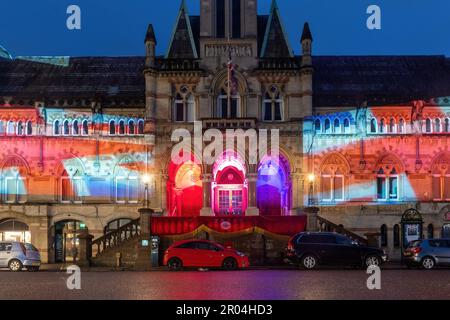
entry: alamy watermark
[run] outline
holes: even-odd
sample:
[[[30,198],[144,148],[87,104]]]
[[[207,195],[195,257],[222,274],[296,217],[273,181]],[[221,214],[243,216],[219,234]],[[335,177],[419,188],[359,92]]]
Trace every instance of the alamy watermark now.
[[[81,271],[79,267],[75,265],[70,265],[72,266],[67,267],[67,274],[70,274],[66,281],[66,285],[68,290],[81,290]]]
[[[247,160],[249,165],[258,165],[263,158],[269,154],[271,158],[276,161],[279,157],[279,129],[273,129],[269,130],[265,129],[250,129],[246,130],[240,129],[226,129],[224,134],[218,129],[211,128],[203,131],[202,122],[196,121],[194,124],[194,132],[193,137],[189,130],[181,128],[174,130],[171,137],[171,141],[176,143],[172,149],[171,158],[172,162],[176,165],[180,165],[188,161],[193,161],[197,164],[202,164],[211,165],[215,163],[216,159],[221,157],[225,152],[230,151],[237,155],[244,156],[248,150]],[[192,151],[196,155],[192,159]],[[270,146],[270,153],[267,151]]]

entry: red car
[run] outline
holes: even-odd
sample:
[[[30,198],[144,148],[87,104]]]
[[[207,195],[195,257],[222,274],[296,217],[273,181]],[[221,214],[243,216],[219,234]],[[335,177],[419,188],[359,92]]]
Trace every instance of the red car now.
[[[210,241],[198,240],[186,240],[175,243],[167,249],[164,255],[164,259],[163,264],[169,267],[170,270],[175,271],[182,269],[184,267],[213,267],[221,268],[225,270],[235,270],[241,268],[245,268],[249,267],[249,260],[246,255],[236,250],[225,248],[221,245]]]

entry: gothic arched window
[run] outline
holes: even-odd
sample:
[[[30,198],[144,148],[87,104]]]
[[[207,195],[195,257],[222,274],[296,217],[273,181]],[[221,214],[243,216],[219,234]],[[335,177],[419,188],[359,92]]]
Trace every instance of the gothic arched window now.
[[[72,124],[72,134],[75,135],[79,135],[79,124],[78,120],[74,120]]]
[[[139,182],[138,175],[136,170],[126,168],[121,166],[121,163],[125,163],[130,162],[126,160],[122,160],[118,165],[115,175],[114,187],[115,191],[115,199],[116,203],[137,203],[139,194]]]
[[[283,100],[278,89],[273,85],[266,93],[264,97],[263,106],[263,117],[264,121],[283,121]]]
[[[86,135],[85,136],[89,135],[89,129],[88,120],[83,120],[82,125],[82,135]]]
[[[125,135],[126,131],[125,125],[125,121],[124,120],[120,120],[119,123],[119,135]]]
[[[26,126],[26,135],[32,135],[33,133],[33,126],[32,121],[27,121]]]
[[[377,199],[380,201],[395,201],[399,200],[399,194],[398,190],[399,184],[399,176],[397,171],[395,167],[390,168],[383,166],[378,170],[377,175]]]
[[[380,228],[380,243],[381,247],[387,247],[388,245],[388,232],[387,227],[384,223]]]
[[[385,119],[381,119],[379,127],[379,133],[386,133],[386,126]]]
[[[13,121],[8,121],[7,128],[7,134],[10,135],[14,135],[15,133],[15,126]]]
[[[389,124],[389,133],[395,133],[395,119],[393,118],[391,118]]]
[[[350,133],[350,120],[347,118],[345,118],[344,121],[344,133]]]
[[[25,131],[24,132],[23,122],[21,121],[19,121],[17,125],[17,135],[22,136],[20,135],[24,135]]]
[[[450,201],[450,156],[447,154],[443,154],[435,160],[432,167],[432,192],[434,201]]]
[[[129,120],[128,125],[128,134],[131,135],[135,135],[135,124],[134,120]]]
[[[55,120],[53,124],[53,133],[55,136],[59,136],[60,134],[60,122],[59,120]]]
[[[63,123],[63,135],[70,135],[70,130],[69,121],[67,120],[66,119]]]
[[[433,239],[434,237],[434,226],[433,224],[429,224],[427,227],[427,238],[429,239]]]
[[[320,119],[316,119],[314,125],[314,129],[316,134],[321,133],[321,121]]]
[[[431,133],[432,131],[432,122],[430,118],[427,118],[425,124],[425,132],[427,133]]]
[[[217,102],[216,116],[220,118],[226,118],[230,119],[237,118],[241,116],[240,107],[240,96],[237,94],[232,94],[229,98],[226,89],[222,88],[220,92],[218,97]]]
[[[442,130],[446,133],[449,133],[450,131],[450,119],[448,118],[446,118],[444,122],[444,130]]]
[[[393,242],[394,248],[399,248],[400,246],[400,228],[398,224],[395,224],[393,230]]]
[[[325,119],[324,126],[324,133],[331,133],[331,123],[330,119],[326,118],[328,119]]]
[[[321,168],[321,202],[337,202],[345,200],[345,176],[348,172],[348,164],[337,154],[332,154],[327,157],[323,162]]]
[[[399,121],[398,129],[398,133],[405,133],[405,121],[402,117]]]
[[[5,162],[1,171],[1,178],[2,184],[1,188],[3,191],[3,198],[6,203],[25,203],[27,199],[26,179],[27,173],[26,167],[22,161],[16,158],[12,158]]]
[[[75,169],[74,174],[69,174],[66,169],[62,172],[60,179],[60,196],[61,202],[66,203],[81,203],[83,198],[83,176],[79,169]]]
[[[436,133],[440,133],[441,131],[441,120],[438,118],[436,118],[434,122],[434,132]]]
[[[116,125],[114,120],[111,120],[109,123],[109,135],[115,135],[116,133]]]
[[[377,133],[377,122],[375,118],[372,118],[370,122],[370,133]]]
[[[191,122],[195,121],[195,98],[188,87],[183,85],[179,89],[177,93],[174,101],[173,110],[173,120],[179,122]]]
[[[333,124],[334,129],[334,133],[341,133],[341,124],[339,119],[337,117],[334,121],[334,126]]]
[[[139,135],[143,135],[144,133],[144,120],[139,120],[138,123],[138,133]]]

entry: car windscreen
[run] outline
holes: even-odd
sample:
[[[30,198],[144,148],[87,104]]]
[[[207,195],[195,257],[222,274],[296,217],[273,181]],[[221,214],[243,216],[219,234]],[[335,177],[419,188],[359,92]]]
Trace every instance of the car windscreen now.
[[[310,235],[306,235],[302,236],[299,240],[299,243],[314,244],[332,244],[336,243],[335,237],[332,235],[326,235],[312,234]]]
[[[423,241],[414,241],[409,243],[409,247],[420,247],[420,246],[422,242]]]
[[[24,244],[24,245],[26,249],[26,250],[31,251],[36,251],[37,253],[38,249],[31,244],[27,243]]]

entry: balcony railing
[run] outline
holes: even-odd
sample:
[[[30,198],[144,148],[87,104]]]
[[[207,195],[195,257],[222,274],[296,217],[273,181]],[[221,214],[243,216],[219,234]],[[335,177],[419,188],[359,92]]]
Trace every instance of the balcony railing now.
[[[245,129],[256,128],[256,119],[254,118],[241,118],[229,119],[216,118],[212,119],[203,119],[203,128],[206,129],[214,128],[217,129]]]

